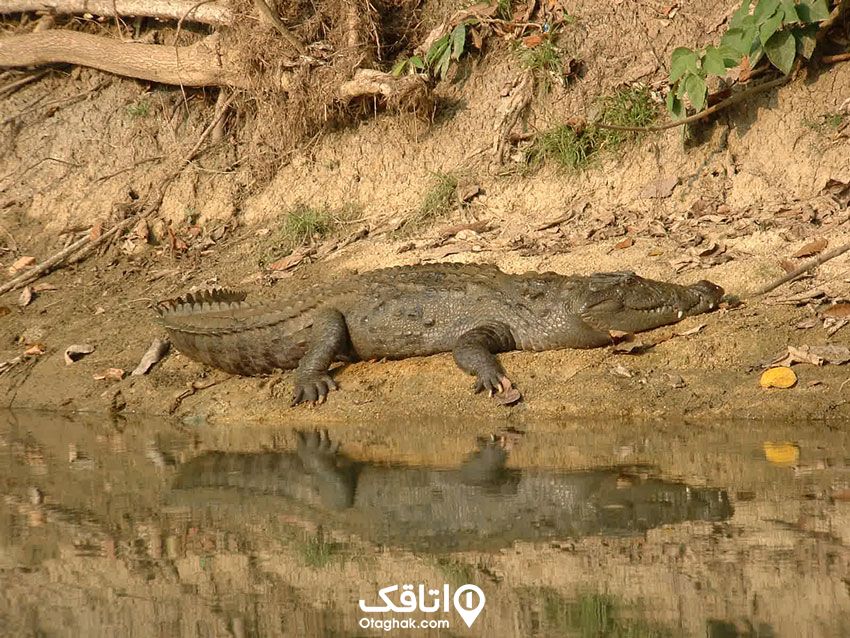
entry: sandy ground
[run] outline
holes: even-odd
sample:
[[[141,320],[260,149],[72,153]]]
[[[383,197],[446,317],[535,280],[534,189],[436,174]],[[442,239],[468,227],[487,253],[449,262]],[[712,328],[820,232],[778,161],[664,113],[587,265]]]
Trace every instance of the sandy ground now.
[[[680,282],[710,279],[741,296],[784,273],[780,264],[813,240],[826,239],[830,248],[850,240],[848,193],[850,150],[846,133],[822,125],[850,96],[850,64],[828,67],[733,109],[699,129],[698,142],[683,146],[677,130],[642,138],[602,157],[584,172],[567,172],[548,165],[529,176],[513,164],[494,166],[487,153],[504,99],[501,89],[520,73],[515,60],[506,51],[486,57],[465,80],[439,89],[457,107],[424,135],[411,139],[403,123],[383,115],[334,133],[295,153],[266,186],[257,187],[246,170],[228,170],[241,151],[236,133],[186,168],[168,190],[156,217],[101,253],[40,280],[56,289],[39,291],[27,306],[19,305],[19,291],[0,297],[0,362],[13,362],[32,346],[44,351],[4,368],[0,388],[6,405],[48,409],[141,412],[210,420],[341,421],[369,415],[383,420],[418,415],[466,414],[502,420],[572,416],[805,417],[848,417],[847,367],[797,364],[798,385],[788,391],[759,388],[760,367],[791,346],[847,343],[847,327],[832,333],[821,311],[850,297],[846,256],[831,262],[772,296],[684,322],[678,332],[705,325],[699,332],[671,339],[638,356],[608,350],[505,354],[503,362],[526,400],[509,410],[470,392],[471,382],[455,369],[449,355],[395,362],[357,363],[336,372],[341,389],[321,408],[288,408],[291,374],[280,381],[227,378],[173,353],[146,376],[114,381],[93,378],[110,368],[133,369],[153,337],[161,336],[152,308],[154,301],[213,284],[244,289],[254,298],[274,298],[281,288],[383,266],[438,260],[493,262],[508,271],[543,270],[571,273],[631,269],[645,276]],[[155,158],[192,145],[211,110],[200,92],[184,105],[176,92],[80,69],[68,77],[50,76],[0,101],[4,111],[18,112],[48,93],[70,101],[46,111],[36,109],[5,127],[0,175],[4,272],[22,256],[44,259],[100,221],[108,226],[118,210],[156,182],[166,168]],[[536,101],[521,129],[542,128],[591,109],[594,98],[630,81],[663,82],[669,52],[680,42],[708,42],[728,8],[720,2],[680,9],[675,19],[662,19],[656,11],[624,4],[597,10],[578,2],[575,26],[565,34],[568,51],[586,63],[585,77]],[[284,214],[297,204],[357,211],[301,265],[276,280],[260,269]],[[387,230],[415,216],[436,171],[452,172],[481,189],[469,205],[405,237]],[[63,359],[65,347],[82,342],[96,349],[69,367]],[[651,198],[646,187],[673,176],[678,183],[668,196]],[[478,220],[488,225],[445,238],[446,228]],[[131,117],[127,107],[144,99],[151,107],[146,117]],[[203,386],[216,383],[176,402],[190,384]],[[615,26],[627,36],[609,38]]]

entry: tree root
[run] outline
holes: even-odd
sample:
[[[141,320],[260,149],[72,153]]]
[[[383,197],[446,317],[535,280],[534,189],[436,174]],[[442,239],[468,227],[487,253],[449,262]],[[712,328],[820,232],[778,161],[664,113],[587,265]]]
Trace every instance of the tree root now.
[[[128,77],[166,84],[189,86],[229,86],[239,88],[250,88],[249,74],[240,62],[224,47],[220,46],[220,35],[213,34],[194,44],[182,47],[121,42],[110,38],[65,30],[51,30],[46,32],[0,37],[0,67],[22,67],[61,63],[80,65]]]
[[[103,16],[114,17],[133,16],[150,17],[162,20],[180,20],[217,26],[223,26],[231,24],[234,18],[232,11],[228,7],[215,3],[199,3],[194,0],[0,0],[0,14],[46,11],[56,15],[82,14],[87,13]]]

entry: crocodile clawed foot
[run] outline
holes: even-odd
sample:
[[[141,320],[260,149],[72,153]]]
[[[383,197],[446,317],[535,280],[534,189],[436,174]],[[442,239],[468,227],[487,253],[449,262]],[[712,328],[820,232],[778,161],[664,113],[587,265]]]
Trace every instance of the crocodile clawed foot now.
[[[495,397],[498,402],[504,405],[511,405],[517,402],[521,399],[521,394],[513,385],[509,378],[502,373],[497,372],[478,374],[474,389],[477,394],[487,389],[489,397]]]
[[[324,403],[330,391],[337,390],[338,386],[329,374],[325,373],[311,373],[303,375],[296,375],[295,388],[291,405],[293,406],[303,403],[319,404]]]

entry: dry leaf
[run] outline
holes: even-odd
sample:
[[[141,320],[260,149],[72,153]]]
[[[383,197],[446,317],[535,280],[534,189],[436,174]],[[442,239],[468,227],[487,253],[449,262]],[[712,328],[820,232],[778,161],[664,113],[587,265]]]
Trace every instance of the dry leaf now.
[[[469,223],[459,224],[447,227],[439,231],[439,235],[443,240],[451,237],[462,231],[467,230],[473,231],[477,233],[487,230],[489,222],[485,220],[480,220],[480,221]]]
[[[831,318],[840,318],[838,319],[850,318],[850,303],[837,303],[820,310],[821,316]]]
[[[119,380],[123,379],[126,373],[123,369],[117,368],[109,368],[102,373],[93,374],[93,378],[96,380],[103,380],[107,379],[114,380]]]
[[[30,267],[36,263],[36,259],[31,256],[22,256],[13,262],[13,263],[8,270],[10,275],[13,275],[20,271]]]
[[[681,388],[686,387],[687,384],[682,376],[675,373],[665,373],[665,377],[670,385],[675,388]]]
[[[534,34],[529,36],[522,38],[523,43],[526,48],[533,48],[539,45],[543,42],[543,37],[539,34]]]
[[[695,250],[696,256],[701,257],[706,257],[721,254],[725,252],[726,246],[721,242],[710,240],[703,246]]]
[[[25,286],[22,290],[18,300],[18,306],[25,307],[30,304],[33,298],[33,292],[31,286]]]
[[[798,258],[810,257],[818,254],[824,250],[828,245],[827,239],[819,238],[805,245],[793,254],[793,257]]]
[[[33,292],[38,293],[59,290],[56,285],[49,283],[44,282],[40,283],[35,283],[32,287]]]
[[[631,378],[634,376],[633,373],[621,364],[617,364],[617,365],[610,369],[610,373],[615,376],[626,378]]]
[[[696,326],[692,328],[676,333],[676,336],[688,336],[699,333],[701,331],[705,328],[707,324],[703,323]]]
[[[46,351],[46,347],[42,344],[36,343],[27,348],[24,352],[24,355],[31,356],[38,356],[42,355]]]
[[[824,318],[823,324],[828,336],[832,336],[842,328],[850,322],[850,320],[846,319]]]
[[[521,394],[515,387],[511,387],[501,393],[495,394],[494,397],[497,403],[507,406],[512,405],[521,400]]]
[[[797,268],[797,264],[788,259],[783,259],[778,263],[786,273],[794,272]]]
[[[646,198],[666,198],[671,196],[679,181],[679,177],[668,177],[656,180],[647,184],[641,192],[639,197]]]
[[[774,388],[787,389],[793,387],[797,381],[796,375],[792,369],[788,367],[781,366],[771,368],[765,371],[761,376],[759,383],[762,388]]]
[[[289,270],[300,264],[305,258],[307,256],[305,251],[298,250],[287,256],[268,265],[268,270],[275,271],[284,271]]]
[[[72,344],[65,349],[64,358],[67,365],[71,365],[84,356],[93,352],[95,348],[88,344]]]
[[[468,183],[464,184],[461,184],[456,187],[455,193],[459,202],[464,203],[470,202],[472,199],[481,194],[482,190],[479,184],[473,183]]]
[[[11,309],[6,306],[0,306],[0,317],[3,317],[11,313]]]
[[[101,236],[103,232],[103,225],[101,221],[98,221],[93,224],[90,231],[89,236],[90,241],[94,241],[98,240]]]
[[[799,322],[794,326],[797,329],[810,329],[815,327],[818,323],[817,319],[813,317],[806,319]]]
[[[616,249],[624,249],[633,246],[635,242],[633,238],[627,237],[619,242],[613,247]]]
[[[766,441],[763,445],[765,457],[769,462],[779,465],[787,466],[796,464],[799,460],[800,450],[796,444],[787,442],[777,443]]]
[[[136,368],[131,372],[131,376],[137,376],[146,374],[151,368],[165,356],[169,350],[170,346],[170,342],[166,340],[154,339],[149,347],[142,357]]]
[[[434,249],[427,254],[423,255],[423,259],[428,259],[439,260],[451,255],[457,254],[470,251],[473,249],[473,245],[468,242],[463,241],[459,241]]]
[[[619,354],[641,354],[657,344],[651,343],[646,343],[639,341],[626,341],[615,345],[612,349],[613,352]]]
[[[798,347],[792,346],[788,346],[787,353],[775,359],[771,365],[788,366],[798,363],[806,363],[818,366],[826,364],[841,365],[850,362],[850,349],[846,346],[828,344],[826,345],[803,345]]]

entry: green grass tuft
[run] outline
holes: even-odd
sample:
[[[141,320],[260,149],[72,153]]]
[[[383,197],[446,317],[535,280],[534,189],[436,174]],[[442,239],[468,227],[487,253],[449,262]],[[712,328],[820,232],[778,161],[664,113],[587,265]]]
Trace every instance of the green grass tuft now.
[[[148,116],[151,110],[150,103],[145,100],[140,100],[127,106],[125,111],[133,118],[143,118]]]
[[[341,543],[331,542],[326,539],[323,531],[320,527],[315,535],[311,536],[304,542],[300,546],[300,552],[304,562],[308,566],[318,569],[323,568],[336,561],[341,560],[344,548]]]
[[[266,265],[289,254],[299,247],[321,239],[338,230],[342,221],[354,215],[356,209],[332,210],[326,207],[312,207],[299,202],[290,210],[284,213],[278,226],[259,242],[257,249],[259,265],[262,269]]]
[[[445,216],[451,212],[456,206],[456,191],[459,181],[457,174],[439,172],[434,174],[431,187],[426,194],[419,208],[418,222],[426,223]]]
[[[563,84],[564,70],[563,61],[560,48],[554,43],[554,36],[549,35],[538,45],[531,48],[526,47],[522,44],[517,45],[516,52],[521,66],[529,70],[533,73],[542,93],[548,92],[552,79],[556,78]]]
[[[565,168],[577,170],[584,169],[600,151],[615,149],[626,141],[634,138],[637,134],[633,132],[621,131],[600,128],[594,124],[589,124],[586,128],[579,130],[570,125],[563,125],[543,131],[536,136],[531,145],[526,151],[526,161],[529,166],[535,167],[546,161],[553,161]],[[610,125],[642,127],[651,125],[657,116],[658,110],[647,87],[633,87],[616,92],[597,101],[599,112],[596,122]]]
[[[562,167],[572,169],[580,169],[586,166],[590,157],[595,152],[595,140],[593,136],[587,135],[583,132],[577,132],[571,125],[563,125],[542,132],[536,136],[531,146],[526,152],[526,162],[534,167],[548,160],[554,161]]]

